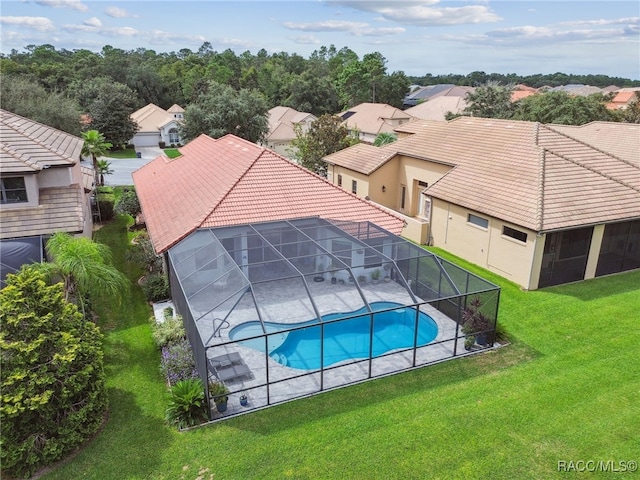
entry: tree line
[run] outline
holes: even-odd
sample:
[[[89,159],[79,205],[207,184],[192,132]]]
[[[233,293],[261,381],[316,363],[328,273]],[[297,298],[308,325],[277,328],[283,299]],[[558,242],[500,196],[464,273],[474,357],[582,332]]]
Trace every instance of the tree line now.
[[[57,49],[49,44],[28,46],[23,50],[0,55],[0,89],[2,108],[76,135],[87,130],[97,130],[116,148],[122,148],[139,128],[129,117],[132,112],[151,102],[165,109],[176,103],[186,108],[183,137],[190,140],[202,132],[217,137],[230,132],[252,141],[258,141],[266,135],[268,109],[280,105],[317,115],[333,114],[364,102],[386,103],[401,108],[411,84],[451,83],[475,86],[497,81],[505,84],[526,83],[533,86],[583,82],[598,86],[614,84],[619,86],[640,85],[638,81],[600,75],[575,76],[558,73],[550,75],[521,76],[473,72],[467,75],[449,75],[410,77],[401,71],[388,72],[386,58],[377,51],[361,57],[347,47],[323,46],[306,58],[284,52],[269,54],[263,49],[254,54],[246,51],[238,55],[229,49],[219,53],[206,41],[198,50],[182,49],[176,52],[162,53],[143,48],[127,51],[106,45],[101,51]],[[77,122],[81,114],[85,123]]]

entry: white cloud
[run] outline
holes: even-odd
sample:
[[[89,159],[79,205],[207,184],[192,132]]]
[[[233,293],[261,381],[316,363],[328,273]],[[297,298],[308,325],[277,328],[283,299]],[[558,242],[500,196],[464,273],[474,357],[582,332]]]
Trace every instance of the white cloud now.
[[[116,18],[136,18],[137,16],[133,14],[131,14],[127,11],[124,9],[117,7],[112,6],[105,9],[105,14],[111,17]]]
[[[53,7],[54,8],[69,8],[80,11],[87,11],[90,9],[79,0],[36,0],[35,3],[40,5]]]
[[[286,22],[282,25],[287,29],[294,30],[316,32],[344,32],[358,36],[386,36],[399,34],[405,32],[404,27],[387,27],[379,28],[371,27],[368,23],[360,22],[340,21],[332,20],[327,21],[298,23],[292,22]]]
[[[317,39],[314,35],[299,35],[297,36],[292,36],[288,37],[289,39],[295,43],[299,44],[310,45],[319,44],[321,40]]]
[[[329,4],[340,5],[363,11],[378,13],[383,19],[408,25],[429,26],[489,23],[499,21],[503,19],[491,11],[487,6],[475,5],[456,7],[442,7],[436,6],[440,0],[416,1],[402,1],[386,2],[371,0],[373,1],[330,1]]]
[[[89,26],[93,27],[98,28],[102,26],[102,22],[96,17],[91,17],[83,22],[83,24]]]
[[[55,29],[53,22],[49,19],[45,17],[14,16],[7,16],[3,17],[0,17],[0,24],[16,26],[32,29],[42,32],[51,31]]]
[[[616,25],[640,25],[640,17],[627,17],[625,18],[613,19],[585,20],[562,22],[558,25],[575,26],[579,26],[588,25],[593,26]]]

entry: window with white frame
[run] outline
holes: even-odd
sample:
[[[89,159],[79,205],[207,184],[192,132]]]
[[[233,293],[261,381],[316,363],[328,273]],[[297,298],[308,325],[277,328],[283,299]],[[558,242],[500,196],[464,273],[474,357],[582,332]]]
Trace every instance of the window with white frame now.
[[[338,174],[337,177],[337,185],[340,187],[342,187],[342,174]]]
[[[27,192],[24,177],[8,177],[0,179],[0,203],[4,204],[21,203],[28,202]]]
[[[527,239],[527,233],[518,230],[504,225],[503,228],[502,234],[506,236],[510,237],[521,242],[526,243]]]
[[[357,182],[356,180],[352,180],[352,192],[353,194],[357,194]]]
[[[468,223],[478,226],[487,230],[489,222],[488,219],[469,213],[468,216]]]
[[[177,129],[175,128],[171,128],[168,133],[169,133],[169,143],[173,144],[181,142],[180,141],[179,134]]]
[[[431,199],[425,192],[425,190],[428,186],[428,182],[418,181],[418,187],[420,190],[419,206],[418,207],[418,216],[426,219],[430,219],[431,207]]]

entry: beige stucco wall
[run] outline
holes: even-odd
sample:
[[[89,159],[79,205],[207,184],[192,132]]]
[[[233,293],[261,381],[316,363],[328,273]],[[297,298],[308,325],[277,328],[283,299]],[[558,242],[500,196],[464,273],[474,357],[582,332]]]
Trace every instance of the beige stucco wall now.
[[[456,205],[433,199],[432,206],[431,240],[433,245],[444,249],[469,261],[496,273],[528,289],[537,288],[537,280],[533,286],[531,280],[532,265],[536,252],[536,245],[540,238],[544,241],[543,237],[538,238],[535,232],[523,228]],[[527,233],[527,241],[524,243],[502,234],[502,230],[504,225]],[[482,228],[467,221],[469,212],[489,221],[487,228]]]
[[[399,166],[397,178],[397,185],[396,204],[392,207],[404,214],[414,216],[418,214],[418,206],[419,196],[424,187],[419,186],[418,181],[426,182],[429,186],[444,176],[452,167],[447,165],[426,161],[404,156],[399,156]],[[405,185],[407,189],[405,201],[405,209],[401,209],[401,185]]]

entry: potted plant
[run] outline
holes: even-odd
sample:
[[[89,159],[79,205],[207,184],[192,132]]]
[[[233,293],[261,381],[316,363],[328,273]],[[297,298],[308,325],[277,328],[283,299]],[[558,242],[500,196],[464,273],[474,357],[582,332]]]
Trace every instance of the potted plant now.
[[[364,284],[366,281],[366,276],[364,275],[359,275],[357,278],[357,279],[360,284]]]
[[[475,336],[473,335],[469,335],[465,337],[464,347],[466,351],[468,351],[472,350],[473,346],[475,343]]]
[[[463,332],[469,335],[467,338],[473,337],[475,343],[483,346],[487,346],[487,338],[488,330],[491,328],[492,322],[485,314],[480,311],[481,301],[477,296],[469,302],[469,306],[464,310],[462,316],[463,328]]]
[[[375,284],[377,284],[381,275],[381,273],[379,269],[375,269],[371,274],[372,283]]]
[[[389,263],[385,263],[387,264],[384,264],[383,268],[385,272],[384,274],[383,281],[388,282],[391,280],[389,274],[390,269],[391,271],[391,266]]]
[[[246,394],[242,393],[240,397],[240,405],[243,406],[247,406],[248,404],[248,399],[246,395]]]
[[[223,383],[217,382],[211,382],[209,385],[209,395],[213,398],[216,408],[218,412],[222,412],[226,411],[227,407],[229,390]]]

